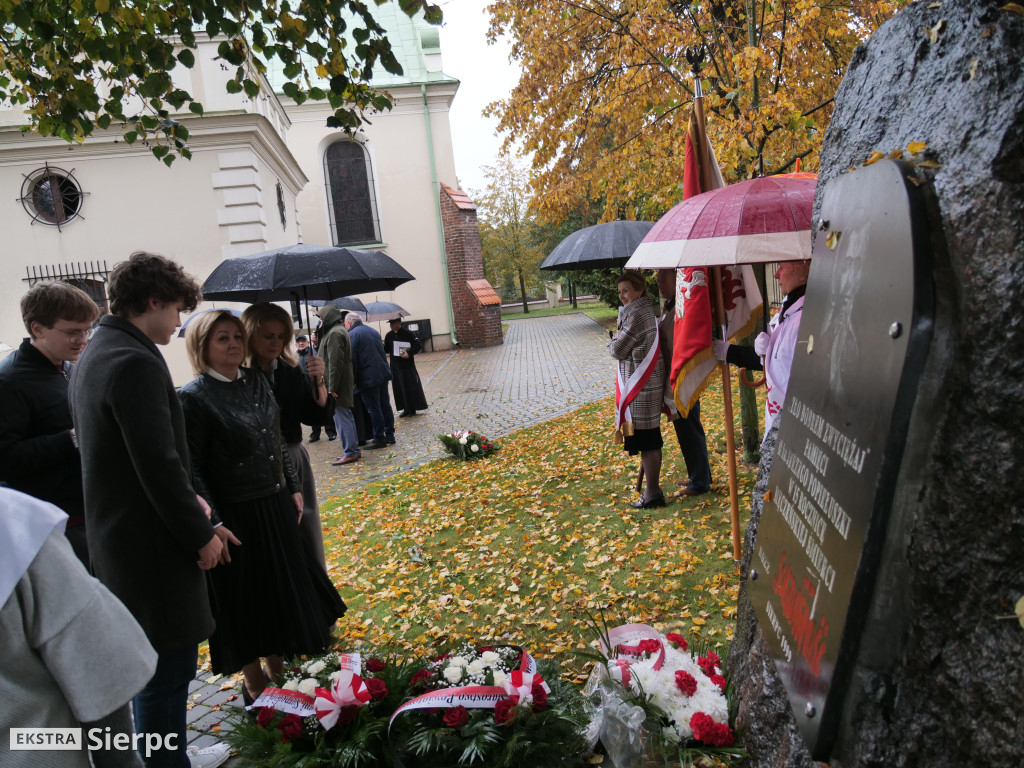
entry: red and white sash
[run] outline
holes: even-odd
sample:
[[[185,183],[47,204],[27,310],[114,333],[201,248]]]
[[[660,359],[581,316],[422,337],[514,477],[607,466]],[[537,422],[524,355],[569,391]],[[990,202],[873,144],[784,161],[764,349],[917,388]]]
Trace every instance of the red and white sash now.
[[[647,354],[626,381],[623,377],[621,366],[617,366],[616,393],[615,435],[617,440],[633,434],[632,417],[630,406],[649,381],[655,370],[660,350],[660,336],[656,325],[656,337]]]

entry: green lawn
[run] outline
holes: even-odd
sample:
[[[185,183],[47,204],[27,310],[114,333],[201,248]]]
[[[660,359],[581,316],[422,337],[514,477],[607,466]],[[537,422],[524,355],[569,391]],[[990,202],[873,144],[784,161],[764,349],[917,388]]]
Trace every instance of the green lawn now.
[[[572,652],[591,643],[586,617],[602,610],[614,622],[640,621],[708,640],[720,653],[727,649],[734,623],[738,578],[732,555],[720,391],[713,388],[704,397],[703,410],[716,486],[708,496],[676,500],[664,509],[638,511],[630,508],[638,462],[611,442],[612,406],[608,399],[502,440],[498,455],[477,461],[439,460],[324,503],[325,546],[331,575],[351,609],[339,625],[341,646],[348,648],[364,643],[411,651],[425,651],[463,639],[522,643],[538,656],[561,656],[576,673],[584,667]],[[663,487],[672,491],[685,475],[672,431],[667,425]],[[754,473],[740,466],[741,515],[745,522]]]

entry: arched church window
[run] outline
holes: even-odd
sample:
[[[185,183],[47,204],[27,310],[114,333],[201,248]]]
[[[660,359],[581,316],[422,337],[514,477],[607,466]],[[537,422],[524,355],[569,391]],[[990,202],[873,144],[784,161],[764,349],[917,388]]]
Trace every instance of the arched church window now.
[[[328,147],[324,157],[324,168],[334,243],[340,246],[380,242],[379,227],[372,172],[369,157],[361,143],[350,140],[344,140],[333,143]]]

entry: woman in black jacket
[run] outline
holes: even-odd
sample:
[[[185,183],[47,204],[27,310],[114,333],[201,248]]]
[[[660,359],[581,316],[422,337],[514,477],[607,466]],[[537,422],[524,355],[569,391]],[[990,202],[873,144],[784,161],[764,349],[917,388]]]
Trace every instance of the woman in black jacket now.
[[[244,700],[249,701],[264,689],[266,676],[281,680],[284,656],[320,653],[327,647],[334,622],[345,613],[345,604],[318,563],[305,550],[297,523],[301,520],[303,503],[298,477],[280,430],[280,409],[264,377],[241,367],[246,348],[245,330],[240,320],[226,310],[206,313],[191,323],[186,337],[189,359],[198,376],[180,390],[196,491],[211,505],[213,523],[226,525],[242,543],[222,555],[222,564],[209,573],[210,596],[216,627],[210,638],[212,670],[226,675],[241,670],[245,679]],[[267,671],[262,669],[259,658],[266,657]]]
[[[293,330],[292,319],[285,310],[274,304],[262,303],[248,307],[242,315],[247,337],[247,355],[251,370],[260,372],[269,383],[281,412],[281,431],[297,473],[303,500],[301,530],[306,548],[327,572],[315,481],[308,453],[303,443],[302,424],[322,426],[333,421],[333,411],[328,409],[328,395],[324,379],[325,366],[322,358],[311,354],[306,357],[306,372],[302,369],[292,348]]]

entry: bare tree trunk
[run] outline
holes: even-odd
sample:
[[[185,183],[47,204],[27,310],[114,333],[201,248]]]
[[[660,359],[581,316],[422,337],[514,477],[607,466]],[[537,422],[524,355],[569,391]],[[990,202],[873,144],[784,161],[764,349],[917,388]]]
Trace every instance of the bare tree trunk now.
[[[525,284],[524,274],[522,269],[517,269],[518,273],[522,304],[524,313],[529,313],[526,289]]]
[[[578,309],[577,295],[576,290],[576,285],[572,278],[571,273],[568,277],[569,291],[571,300],[571,304],[574,309]]]

